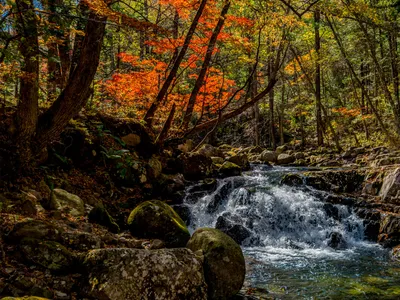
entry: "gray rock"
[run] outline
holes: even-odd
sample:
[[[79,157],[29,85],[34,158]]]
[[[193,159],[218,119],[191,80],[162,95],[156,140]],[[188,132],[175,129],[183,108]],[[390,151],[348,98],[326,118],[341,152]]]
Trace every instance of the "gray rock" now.
[[[239,292],[243,284],[245,276],[245,263],[242,251],[239,245],[230,237],[217,229],[207,228],[201,228],[196,230],[186,246],[193,251],[202,250],[204,255],[204,273],[206,282],[208,286],[208,299],[228,299]]]
[[[383,202],[396,204],[400,204],[400,168],[397,168],[392,172],[387,175],[386,176],[383,181],[383,182],[379,195],[380,195]]]
[[[278,156],[275,152],[267,150],[266,150],[262,152],[260,156],[260,160],[266,162],[276,162]]]
[[[227,159],[228,161],[235,164],[239,166],[244,170],[245,170],[249,169],[250,165],[249,163],[248,156],[247,155],[243,153],[244,154],[239,154],[232,156]]]
[[[54,189],[51,196],[50,208],[54,210],[66,210],[72,215],[76,217],[83,216],[85,213],[85,209],[83,200],[79,197],[64,190],[60,189]]]
[[[203,144],[197,152],[198,153],[211,158],[211,157],[215,157],[215,156],[219,157],[223,157],[223,153],[220,149],[216,148],[209,144]]]
[[[156,299],[177,299],[191,299],[196,300],[207,299],[207,286],[204,279],[203,270],[203,256],[199,253],[194,253],[187,248],[173,249],[145,250],[134,249],[119,248],[115,249],[102,249],[90,251],[86,257],[84,264],[88,273],[88,285],[85,289],[89,296],[98,299],[118,300],[125,299],[135,300]]]
[[[178,156],[183,165],[183,174],[186,180],[197,180],[205,178],[209,176],[212,172],[212,162],[211,158],[202,154],[198,153],[186,153],[186,154]]]
[[[278,158],[277,159],[277,164],[279,165],[283,165],[292,163],[296,160],[294,156],[287,154],[279,154]]]

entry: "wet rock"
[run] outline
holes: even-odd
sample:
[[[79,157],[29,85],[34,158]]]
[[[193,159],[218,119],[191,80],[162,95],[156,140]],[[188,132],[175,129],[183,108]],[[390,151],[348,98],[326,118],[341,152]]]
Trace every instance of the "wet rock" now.
[[[179,204],[181,205],[173,205],[172,207],[175,211],[187,225],[190,224],[191,215],[191,211],[189,207],[188,206],[184,204]]]
[[[89,296],[98,299],[118,300],[125,299],[135,300],[150,299],[172,299],[170,300],[189,299],[198,300],[207,299],[207,286],[204,279],[203,272],[203,258],[200,254],[194,253],[187,248],[175,249],[145,250],[120,248],[118,249],[103,249],[90,251],[85,260],[85,266],[88,273],[88,282],[85,290]]]
[[[197,184],[191,187],[189,191],[190,193],[204,191],[210,192],[216,189],[217,185],[217,180],[213,178],[208,178],[201,181]]]
[[[240,224],[237,224],[229,218],[229,216],[224,215],[217,217],[217,221],[215,227],[215,228],[220,230],[232,238],[234,241],[240,245],[245,241],[251,237],[252,235],[251,231],[247,229],[247,228]]]
[[[118,225],[111,216],[103,205],[99,205],[95,206],[90,212],[88,216],[88,220],[92,223],[96,223],[103,226],[107,228],[112,232],[117,234],[120,230],[120,229]]]
[[[284,165],[292,163],[296,160],[294,156],[287,154],[279,154],[277,160],[277,164],[280,165]]]
[[[160,239],[165,242],[167,247],[181,247],[185,246],[190,237],[189,232],[184,222],[172,208],[164,202],[156,200],[144,202],[135,208],[131,213],[128,219],[128,223],[129,229],[133,236],[140,238]]]
[[[63,230],[48,222],[40,220],[28,220],[16,224],[10,233],[8,234],[7,239],[13,242],[18,242],[25,238],[41,239],[45,239],[55,241],[60,241]]]
[[[262,152],[260,157],[261,161],[266,162],[276,162],[278,156],[275,152],[267,150],[266,150]]]
[[[391,256],[391,258],[396,261],[399,261],[400,263],[400,245],[397,246],[392,249]]]
[[[378,238],[378,242],[385,247],[392,247],[397,245],[400,244],[400,216],[393,214],[386,214],[382,216],[382,221],[381,219],[379,234]]]
[[[294,174],[290,173],[285,175],[284,176],[281,180],[280,184],[283,184],[291,186],[299,186],[303,185],[303,178],[298,174]]]
[[[204,259],[204,273],[206,282],[208,286],[208,299],[227,299],[237,294],[240,290],[243,284],[245,275],[245,263],[242,251],[239,245],[231,238],[219,230],[210,228],[201,228],[196,230],[186,246],[193,251],[203,250]]]
[[[186,153],[188,154],[178,156],[182,160],[183,166],[183,174],[186,180],[199,180],[207,177],[212,174],[212,162],[211,158],[202,154],[198,153]]]
[[[229,161],[227,161],[223,163],[223,164],[218,170],[218,172],[221,177],[225,177],[238,176],[241,174],[241,167]]]
[[[308,172],[303,173],[305,180],[305,184],[313,187],[320,190],[339,192],[350,193],[361,190],[362,188],[362,184],[364,181],[364,174],[355,170],[338,170],[340,171],[332,170],[328,170],[324,171]]]
[[[160,177],[159,181],[160,189],[160,195],[162,198],[171,200],[175,203],[181,203],[183,199],[184,195],[184,190],[186,186],[186,182],[182,174],[169,175],[163,174]]]
[[[400,204],[400,168],[396,168],[392,173],[390,173],[384,178],[382,186],[379,195],[380,195],[383,202],[396,204]]]
[[[227,199],[227,197],[229,193],[232,189],[233,188],[231,184],[230,183],[226,183],[223,185],[217,190],[212,199],[208,204],[206,209],[208,213],[215,213],[219,208]]]
[[[334,249],[345,249],[347,245],[347,244],[342,234],[337,232],[332,232],[329,237],[328,243],[328,246]]]
[[[379,211],[365,208],[359,208],[356,212],[359,217],[361,217],[364,221],[363,220],[364,230],[364,234],[367,239],[374,242],[377,242],[380,228],[381,214]]]
[[[334,205],[329,203],[325,203],[323,206],[324,211],[326,212],[327,216],[336,220],[340,220],[339,212],[338,208]]]
[[[60,272],[72,269],[75,265],[75,259],[71,252],[66,248],[62,245],[57,242],[51,241],[44,241],[33,239],[28,238],[21,241],[20,247],[25,259],[34,264],[39,265],[45,268],[55,272]]]
[[[243,153],[244,154],[239,154],[232,156],[228,158],[228,161],[239,166],[244,170],[248,170],[250,167],[249,161],[247,155]]]
[[[83,216],[85,213],[84,203],[82,199],[76,195],[70,193],[64,190],[60,189],[54,189],[51,196],[50,208],[54,210],[66,210],[72,215],[76,217]]]
[[[129,134],[124,136],[121,139],[126,145],[131,147],[135,147],[140,144],[141,140],[140,136],[136,134],[132,133]]]

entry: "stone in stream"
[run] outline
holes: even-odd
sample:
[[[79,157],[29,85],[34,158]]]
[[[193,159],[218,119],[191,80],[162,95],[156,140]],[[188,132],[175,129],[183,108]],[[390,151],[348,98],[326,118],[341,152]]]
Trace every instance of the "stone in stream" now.
[[[240,154],[239,154],[229,157],[227,160],[232,163],[239,166],[240,167],[244,170],[248,170],[250,167],[250,166],[247,154],[242,153]]]
[[[243,284],[245,276],[245,262],[241,248],[233,239],[219,230],[211,228],[200,228],[195,231],[192,237],[186,246],[193,251],[202,250],[204,257],[204,270],[205,280],[208,286],[208,299],[229,299],[239,292]]]
[[[267,150],[266,150],[262,152],[260,156],[260,160],[264,162],[276,162],[278,156],[275,152]]]
[[[185,224],[178,214],[167,204],[158,200],[153,200],[144,202],[135,208],[131,213],[128,219],[128,223],[129,229],[133,236],[140,238],[157,239],[164,241],[167,247],[184,247],[189,239],[190,238],[190,234]]]
[[[252,235],[251,231],[242,225],[234,222],[231,218],[234,217],[229,213],[224,213],[224,214],[218,217],[217,220],[215,227],[223,232],[229,236],[237,243],[241,245],[245,240],[249,239]],[[239,217],[239,222],[241,221]]]
[[[293,156],[288,154],[283,154],[283,153],[278,155],[277,162],[278,165],[284,165],[292,163],[297,159]]]
[[[224,177],[239,176],[241,173],[241,167],[232,162],[228,161],[224,162],[220,168],[219,167],[218,173],[220,177]]]
[[[342,234],[337,232],[332,232],[329,237],[328,243],[328,246],[334,249],[345,249],[347,245],[347,244]]]
[[[119,300],[127,299],[132,300],[154,299],[177,300],[184,299],[203,300],[207,300],[207,285],[204,278],[203,271],[203,257],[200,252],[193,253],[191,250],[185,248],[150,250],[119,248],[114,249],[100,249],[90,251],[85,258],[84,265],[88,275],[87,281],[83,289],[87,296],[96,299]]]

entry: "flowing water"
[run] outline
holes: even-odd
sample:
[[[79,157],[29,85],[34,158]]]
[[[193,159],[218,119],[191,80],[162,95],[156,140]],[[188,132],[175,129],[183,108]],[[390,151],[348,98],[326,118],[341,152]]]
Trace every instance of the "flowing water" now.
[[[305,187],[290,187],[279,183],[284,173],[297,171],[292,168],[271,168],[259,166],[241,176],[222,179],[215,183],[191,186],[187,189],[185,201],[191,212],[190,225],[191,230],[201,227],[214,227],[230,231],[241,244],[246,260],[247,268],[246,285],[268,299],[400,299],[400,265],[390,261],[389,252],[378,245],[365,240],[363,222],[348,206],[330,204],[323,201],[324,194]]]

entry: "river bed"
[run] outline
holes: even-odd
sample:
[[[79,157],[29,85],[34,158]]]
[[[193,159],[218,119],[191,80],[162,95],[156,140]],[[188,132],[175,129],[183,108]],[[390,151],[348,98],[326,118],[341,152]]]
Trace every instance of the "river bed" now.
[[[250,293],[253,289],[258,296],[275,299],[400,299],[400,265],[390,260],[389,251],[376,244],[365,239],[363,222],[348,206],[327,204],[312,190],[281,185],[280,181],[283,175],[289,172],[298,172],[296,168],[271,168],[258,166],[243,175],[219,180],[214,188],[197,186],[189,187],[186,193],[185,203],[190,207],[191,215],[189,227],[192,231],[200,227],[236,226],[242,234],[238,237],[242,242],[242,248],[246,259],[247,269],[245,285]]]

